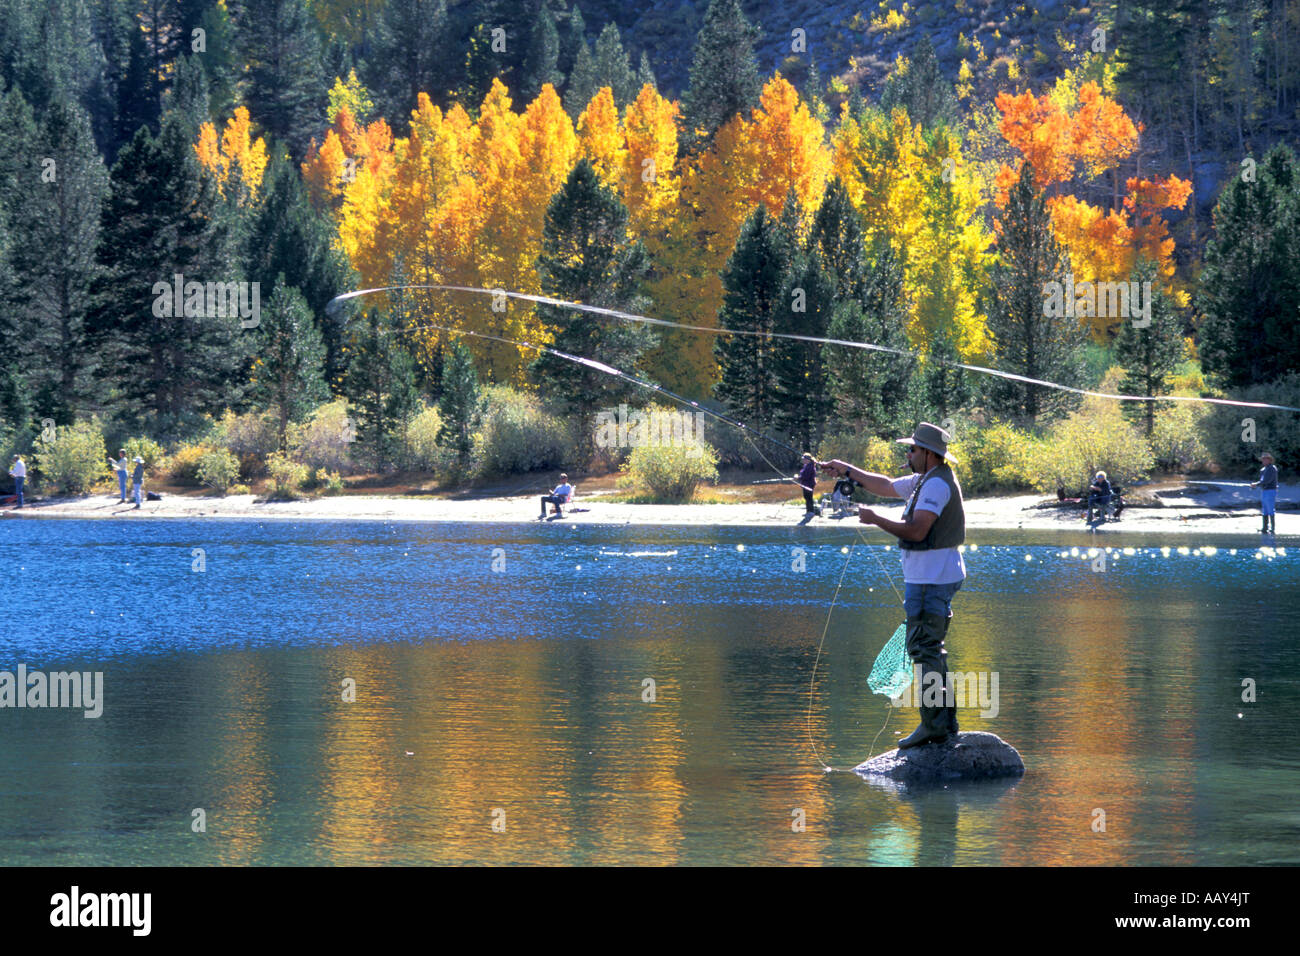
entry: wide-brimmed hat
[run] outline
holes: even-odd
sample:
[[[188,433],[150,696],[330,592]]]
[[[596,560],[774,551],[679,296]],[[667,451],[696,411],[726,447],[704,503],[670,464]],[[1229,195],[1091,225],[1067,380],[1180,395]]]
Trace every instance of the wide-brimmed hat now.
[[[951,439],[949,433],[939,427],[927,422],[923,422],[917,425],[911,437],[895,439],[897,443],[922,447],[939,455],[949,462],[956,464],[958,460],[947,451],[947,446]]]
[[[803,459],[813,459],[813,455],[809,452],[805,452],[801,455]]]
[[[136,463],[143,463],[143,460],[144,461],[142,457],[137,456],[132,460]]]

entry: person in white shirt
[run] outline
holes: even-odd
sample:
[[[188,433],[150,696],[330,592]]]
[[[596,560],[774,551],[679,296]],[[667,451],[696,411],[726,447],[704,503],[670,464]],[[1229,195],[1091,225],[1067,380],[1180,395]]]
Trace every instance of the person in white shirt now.
[[[899,539],[905,584],[904,607],[907,618],[907,649],[915,663],[921,665],[921,726],[899,742],[899,750],[931,742],[943,742],[959,733],[954,703],[948,693],[945,640],[952,614],[951,601],[967,575],[959,545],[964,542],[964,508],[960,485],[948,464],[957,462],[947,451],[950,434],[925,421],[917,426],[912,436],[896,440],[908,446],[907,461],[912,473],[895,479],[863,471],[837,459],[823,464],[822,468],[851,477],[873,495],[907,500],[901,522],[890,519],[863,505],[859,510],[859,522],[876,525]],[[924,705],[926,700],[935,701],[935,706]]]
[[[9,475],[15,479],[16,508],[21,509],[24,505],[24,486],[26,474],[26,467],[20,455],[16,454],[13,457],[13,463],[9,471]]]
[[[546,518],[546,504],[552,504],[554,515],[562,515],[561,505],[568,503],[573,494],[573,487],[568,482],[568,475],[561,473],[560,482],[549,496],[541,496],[541,513],[540,518]]]
[[[127,499],[127,481],[129,466],[127,458],[127,452],[123,449],[119,449],[119,459],[115,462],[110,457],[110,467],[117,472],[119,484],[120,499],[120,503],[125,503]]]

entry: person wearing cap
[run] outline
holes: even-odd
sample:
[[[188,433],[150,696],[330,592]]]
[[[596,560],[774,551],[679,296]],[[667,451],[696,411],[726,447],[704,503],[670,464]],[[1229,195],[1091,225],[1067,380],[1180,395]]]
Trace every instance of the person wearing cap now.
[[[908,446],[906,457],[911,474],[897,478],[866,472],[837,459],[822,464],[823,469],[852,478],[869,492],[880,497],[906,499],[901,521],[894,521],[865,506],[859,508],[859,521],[877,526],[898,538],[902,555],[907,651],[921,671],[921,724],[898,744],[900,750],[931,742],[942,743],[959,733],[954,702],[947,681],[945,638],[952,618],[951,601],[967,575],[959,547],[964,541],[964,506],[960,486],[950,466],[957,461],[947,450],[951,435],[933,424],[921,422],[910,437],[896,440]]]
[[[142,487],[145,468],[144,462],[141,457],[137,456],[133,459],[135,466],[132,476],[133,482],[134,509],[141,509],[142,491]]]
[[[24,505],[24,486],[26,474],[26,466],[19,454],[13,455],[13,463],[9,471],[9,475],[14,478],[15,484],[16,504],[16,508],[21,509]]]
[[[128,466],[127,454],[124,449],[119,449],[119,459],[116,461],[110,458],[110,467],[116,471],[119,483],[120,503],[125,503],[127,499],[127,486]]]
[[[802,456],[802,466],[801,470],[794,480],[802,488],[807,515],[820,514],[819,509],[814,505],[813,494],[815,489],[817,465],[812,453],[805,452]]]
[[[1275,509],[1278,484],[1278,473],[1271,453],[1266,452],[1261,455],[1261,462],[1262,466],[1259,480],[1250,484],[1251,488],[1258,486],[1261,490],[1261,510],[1263,523],[1261,533],[1275,533]]]
[[[560,482],[549,496],[541,496],[541,513],[540,518],[546,518],[546,505],[550,503],[553,507],[553,515],[562,515],[561,505],[568,503],[573,493],[573,488],[568,482],[568,475],[563,473],[560,476]]]

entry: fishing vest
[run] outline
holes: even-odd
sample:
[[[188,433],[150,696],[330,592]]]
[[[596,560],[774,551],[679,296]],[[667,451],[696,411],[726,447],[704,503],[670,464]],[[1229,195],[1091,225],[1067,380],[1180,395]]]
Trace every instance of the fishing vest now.
[[[926,480],[937,478],[947,484],[950,492],[950,499],[932,525],[926,537],[920,541],[899,541],[900,548],[907,550],[927,550],[956,547],[964,542],[964,510],[961,490],[957,480],[950,467],[945,463],[935,468],[928,477],[923,476],[917,482],[904,513],[904,521],[910,517],[918,500],[920,491]]]

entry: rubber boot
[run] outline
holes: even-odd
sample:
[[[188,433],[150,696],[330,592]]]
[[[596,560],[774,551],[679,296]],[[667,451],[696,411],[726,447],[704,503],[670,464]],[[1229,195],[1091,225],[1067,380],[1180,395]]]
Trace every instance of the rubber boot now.
[[[1269,530],[1269,519],[1266,515],[1262,517],[1262,523],[1261,534],[1267,534]]]
[[[953,736],[959,734],[959,728],[956,713],[955,700],[952,700],[950,705],[946,708],[948,717],[949,731]],[[945,645],[943,652],[946,670],[946,640],[947,632],[952,620],[951,612],[944,620],[944,625],[943,629]]]
[[[950,733],[948,709],[944,704],[926,706],[924,702],[927,697],[934,694],[934,689],[927,694],[926,688],[933,685],[934,678],[926,678],[930,674],[939,674],[939,685],[946,692],[946,652],[943,647],[946,618],[932,614],[924,614],[907,620],[906,643],[907,649],[914,663],[920,666],[921,684],[918,689],[922,704],[918,707],[922,724],[912,733],[898,742],[899,750],[930,742],[946,740]]]

